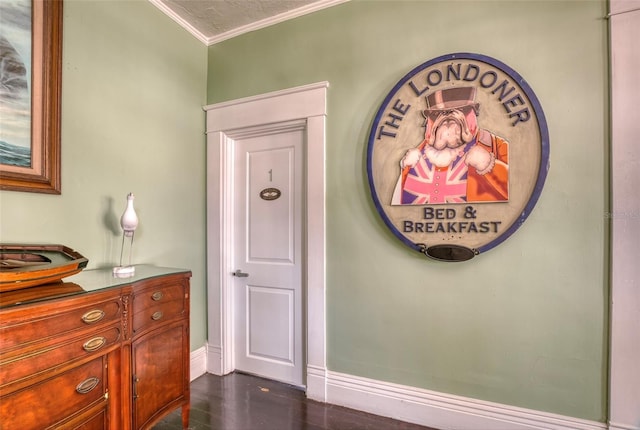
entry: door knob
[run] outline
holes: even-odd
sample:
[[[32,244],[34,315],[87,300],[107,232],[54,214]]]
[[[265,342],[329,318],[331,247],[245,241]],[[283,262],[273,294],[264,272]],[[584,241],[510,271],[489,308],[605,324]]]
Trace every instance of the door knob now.
[[[250,275],[247,273],[243,272],[239,269],[237,269],[234,273],[233,271],[233,276],[240,277],[247,277]]]

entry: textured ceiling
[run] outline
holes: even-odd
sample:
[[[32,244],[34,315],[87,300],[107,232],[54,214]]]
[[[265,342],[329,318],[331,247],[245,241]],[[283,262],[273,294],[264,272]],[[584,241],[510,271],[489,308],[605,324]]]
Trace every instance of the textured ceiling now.
[[[341,3],[348,0],[149,0],[155,5],[205,43],[210,44],[226,39],[245,32]]]

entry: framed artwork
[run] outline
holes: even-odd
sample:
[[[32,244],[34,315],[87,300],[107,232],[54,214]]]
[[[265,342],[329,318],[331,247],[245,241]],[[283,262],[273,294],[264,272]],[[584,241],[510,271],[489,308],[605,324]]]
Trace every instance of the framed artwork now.
[[[62,0],[18,0],[10,2],[0,2],[0,189],[16,191],[57,194],[61,194],[60,165],[60,124],[62,33]]]

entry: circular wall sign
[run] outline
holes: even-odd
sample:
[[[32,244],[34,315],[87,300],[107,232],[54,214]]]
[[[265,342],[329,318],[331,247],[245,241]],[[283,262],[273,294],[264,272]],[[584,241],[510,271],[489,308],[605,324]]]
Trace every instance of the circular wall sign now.
[[[377,209],[388,228],[409,247],[437,260],[463,262],[500,244],[520,227],[534,207],[544,185],[548,169],[549,149],[548,131],[543,111],[533,91],[519,74],[498,60],[478,54],[456,53],[434,58],[415,68],[400,80],[385,98],[377,113],[370,132],[367,151],[367,173],[372,196]]]

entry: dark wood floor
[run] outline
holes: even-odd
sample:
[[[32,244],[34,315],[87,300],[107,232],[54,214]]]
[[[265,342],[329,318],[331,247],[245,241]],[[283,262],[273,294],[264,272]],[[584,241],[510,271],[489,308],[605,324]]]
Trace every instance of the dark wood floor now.
[[[206,374],[191,382],[191,400],[190,429],[197,430],[318,430],[323,429],[342,430],[434,430],[426,427],[394,420],[333,405],[308,400],[302,390],[288,385],[240,373],[235,373],[222,377]],[[174,430],[181,429],[180,410],[177,410],[155,426],[152,430]]]

